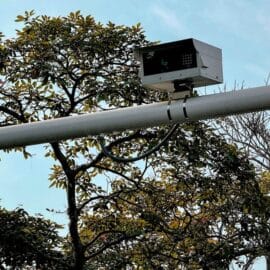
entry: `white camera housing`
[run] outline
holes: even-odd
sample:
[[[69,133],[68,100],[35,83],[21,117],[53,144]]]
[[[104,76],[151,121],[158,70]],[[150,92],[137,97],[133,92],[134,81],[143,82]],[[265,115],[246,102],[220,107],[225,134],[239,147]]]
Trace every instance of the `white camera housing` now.
[[[182,90],[176,88],[176,84],[187,84],[192,87],[201,87],[209,85],[218,84],[223,82],[222,67],[222,53],[221,49],[197,40],[192,38],[188,39],[135,49],[136,59],[140,62],[140,69],[139,73],[143,86],[160,91],[171,92]]]

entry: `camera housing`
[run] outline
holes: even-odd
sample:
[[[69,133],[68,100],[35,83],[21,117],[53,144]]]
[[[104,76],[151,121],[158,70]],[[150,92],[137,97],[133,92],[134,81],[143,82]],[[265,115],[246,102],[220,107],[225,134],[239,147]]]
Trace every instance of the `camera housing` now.
[[[140,69],[139,73],[143,86],[148,88],[171,93],[173,92],[186,91],[195,87],[200,87],[222,83],[223,82],[222,65],[222,53],[221,49],[195,39],[192,38],[183,40],[139,48],[135,50],[136,59],[140,62]]]

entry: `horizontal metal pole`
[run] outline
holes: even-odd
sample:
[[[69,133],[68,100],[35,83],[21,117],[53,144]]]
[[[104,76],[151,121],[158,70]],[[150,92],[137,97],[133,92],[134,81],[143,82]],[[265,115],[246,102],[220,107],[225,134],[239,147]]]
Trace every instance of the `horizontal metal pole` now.
[[[194,121],[235,114],[251,112],[270,109],[270,86],[260,87],[222,93],[189,98],[185,100],[177,100],[170,103],[166,102],[157,103],[107,111],[55,119],[4,127],[0,127],[0,149],[8,148],[52,142],[68,139],[76,138],[104,133],[109,133],[131,129],[136,129],[164,125],[174,123],[181,123],[189,121]]]

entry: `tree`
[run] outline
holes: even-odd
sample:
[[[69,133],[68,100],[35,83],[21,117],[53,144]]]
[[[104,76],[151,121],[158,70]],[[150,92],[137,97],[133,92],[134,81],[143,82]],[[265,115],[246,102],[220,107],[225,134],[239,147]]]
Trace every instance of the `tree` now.
[[[256,170],[260,176],[258,181],[260,188],[260,190],[264,197],[266,209],[269,209],[270,204],[269,197],[270,188],[269,187],[270,180],[269,176],[270,164],[269,148],[270,150],[269,140],[270,136],[269,129],[269,112],[263,112],[251,113],[243,115],[228,117],[222,119],[215,123],[217,130],[225,136],[230,142],[235,144],[244,151],[246,156],[252,161],[256,168]],[[269,240],[265,233],[270,230],[269,221],[270,223],[269,215],[262,215],[261,223],[264,224],[265,234],[260,234],[261,237],[257,239],[260,250],[259,256],[265,256],[266,259],[267,269],[270,269]],[[270,79],[268,78],[266,82]]]
[[[270,148],[269,141],[270,136],[268,127],[269,123],[269,113],[266,111],[262,112],[252,113],[230,117],[223,118],[222,125],[224,127],[219,129],[231,142],[236,144],[249,156],[259,172],[268,171],[270,170],[270,165],[269,161],[270,159],[269,152]]]
[[[150,101],[144,89],[140,86],[137,74],[137,66],[133,56],[133,47],[148,44],[139,25],[129,27],[117,26],[110,22],[106,26],[95,22],[91,16],[84,17],[78,12],[70,14],[66,17],[51,18],[47,16],[33,17],[33,11],[17,17],[17,21],[21,21],[25,24],[22,30],[18,30],[16,39],[7,39],[1,43],[2,74],[7,82],[6,86],[0,90],[1,100],[1,125],[7,125],[60,117],[66,117],[72,114],[91,112]],[[45,155],[53,157],[57,162],[53,167],[53,172],[50,178],[52,185],[65,188],[67,193],[70,241],[72,246],[71,251],[73,258],[70,269],[82,269],[86,261],[85,252],[86,247],[82,242],[79,232],[80,222],[79,217],[83,215],[85,206],[94,200],[95,196],[101,196],[105,192],[93,182],[95,176],[110,167],[110,162],[99,149],[99,144],[95,138],[85,138],[69,142],[53,142]],[[110,147],[134,138],[147,139],[150,135],[138,133],[134,135],[126,134],[124,138],[114,140]],[[117,165],[114,169],[120,172],[127,169],[122,165]],[[133,149],[126,152],[129,156]],[[122,234],[118,241],[122,241]],[[128,167],[133,170],[132,166]],[[83,163],[79,162],[83,159]]]
[[[254,251],[247,247],[256,235],[250,238],[250,225],[256,222],[255,215],[249,215],[257,209],[263,209],[263,199],[259,196],[255,197],[251,208],[250,204],[251,195],[259,191],[252,167],[236,148],[228,144],[205,125],[201,123],[184,125],[166,146],[162,146],[157,152],[139,163],[114,162],[101,150],[99,137],[91,137],[52,143],[46,147],[46,156],[55,160],[50,177],[51,185],[65,189],[68,202],[69,234],[63,245],[63,258],[71,258],[66,269],[124,269],[128,267],[135,269],[173,269],[182,267],[188,269],[208,269],[228,265],[231,260]],[[2,126],[69,116],[75,114],[94,112],[162,100],[167,97],[156,92],[144,89],[138,78],[138,66],[133,54],[134,47],[150,44],[146,39],[140,26],[118,26],[110,22],[105,25],[98,23],[90,16],[83,17],[79,12],[71,13],[66,17],[35,16],[32,11],[17,17],[17,21],[23,22],[23,28],[17,31],[16,38],[3,40],[0,47],[1,75],[6,83],[0,90],[0,122]],[[168,132],[168,126],[104,136],[107,149],[117,155],[127,158],[138,155],[157,143],[159,138]],[[98,182],[102,178],[108,182],[108,189]],[[31,155],[24,148],[19,148],[27,156]],[[117,259],[116,254],[122,254]]]
[[[46,220],[42,217],[37,217],[29,216],[27,212],[20,208],[10,211],[0,207],[0,269],[7,269],[4,267],[11,267],[14,269],[35,265],[39,269],[65,269],[64,259],[63,254],[59,251],[62,240],[58,235],[58,230],[60,226],[48,220]]]
[[[112,202],[107,196],[101,197],[100,205],[111,204],[107,209],[103,207],[93,214],[87,216],[84,230],[103,235],[102,242],[95,243],[102,246],[104,241],[109,241],[113,235],[103,228],[109,228],[114,231],[120,231],[124,227],[126,232],[130,231],[139,235],[136,239],[130,239],[126,242],[121,242],[113,249],[108,250],[95,259],[95,263],[92,269],[100,267],[107,269],[126,269],[135,265],[140,269],[228,269],[229,265],[233,259],[240,260],[240,255],[257,256],[258,246],[255,240],[262,232],[263,226],[258,218],[264,213],[264,200],[262,196],[253,196],[261,193],[258,184],[255,180],[253,167],[243,155],[233,146],[228,144],[221,138],[217,136],[206,126],[202,124],[193,125],[189,124],[179,131],[168,147],[173,149],[171,153],[165,147],[159,154],[159,159],[154,161],[155,177],[142,178],[139,182],[139,189],[135,190],[131,182],[128,183],[121,178],[114,182],[113,191],[121,192],[121,196],[116,197]],[[177,148],[182,158],[176,159]],[[192,137],[187,131],[191,131]],[[178,145],[173,144],[178,141]]]

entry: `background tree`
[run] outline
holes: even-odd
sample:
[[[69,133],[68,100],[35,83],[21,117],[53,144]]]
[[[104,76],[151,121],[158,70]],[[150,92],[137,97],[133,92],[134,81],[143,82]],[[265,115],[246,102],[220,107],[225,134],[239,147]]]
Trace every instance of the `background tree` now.
[[[60,251],[61,245],[63,240],[58,235],[58,229],[61,227],[55,223],[45,219],[42,217],[37,217],[29,216],[27,212],[20,208],[10,211],[0,207],[0,269],[6,269],[6,267],[12,267],[12,269],[22,268],[28,266],[34,266],[40,269],[64,269],[67,267],[63,262],[67,261],[67,259],[64,260],[63,255]]]
[[[215,134],[204,124],[188,124],[181,127],[168,144],[146,159],[137,163],[114,162],[103,153],[98,137],[91,137],[61,142],[52,142],[46,149],[46,155],[55,160],[50,177],[51,185],[65,189],[67,197],[69,226],[69,233],[62,250],[66,258],[71,258],[67,269],[124,269],[128,267],[136,269],[208,269],[220,267],[227,267],[231,260],[243,255],[254,255],[254,240],[259,234],[250,235],[251,226],[258,221],[255,210],[264,209],[264,199],[260,195],[253,168],[239,151]],[[94,112],[162,100],[166,97],[142,87],[138,78],[138,66],[133,54],[134,47],[149,44],[139,24],[131,27],[114,25],[111,21],[105,25],[98,23],[90,16],[83,17],[79,12],[72,13],[65,17],[34,16],[32,11],[17,17],[17,21],[23,22],[23,27],[14,39],[5,39],[0,45],[1,73],[6,83],[0,90],[0,122],[2,126],[69,116],[75,114]],[[167,132],[168,126],[104,136],[108,150],[115,154],[127,158],[136,156],[155,144]],[[98,182],[101,176],[108,182],[108,187]],[[29,155],[24,148],[20,148],[27,157]],[[250,195],[259,193],[254,199]]]
[[[252,162],[255,165],[257,173],[260,175],[259,180],[258,179],[261,192],[264,196],[266,203],[266,207],[269,208],[270,176],[269,172],[270,168],[270,146],[269,141],[270,137],[269,126],[269,111],[264,112],[250,113],[249,114],[227,117],[220,119],[219,121],[213,122],[217,131],[228,139],[232,143],[238,146]],[[261,235],[262,239],[258,239],[261,247],[261,252],[260,256],[265,256],[268,270],[270,269],[269,240],[265,235]],[[269,216],[265,216],[263,220],[264,224],[265,230],[269,231],[270,227],[270,223]],[[269,76],[265,82],[268,84]]]

